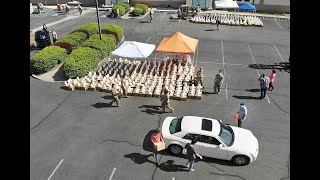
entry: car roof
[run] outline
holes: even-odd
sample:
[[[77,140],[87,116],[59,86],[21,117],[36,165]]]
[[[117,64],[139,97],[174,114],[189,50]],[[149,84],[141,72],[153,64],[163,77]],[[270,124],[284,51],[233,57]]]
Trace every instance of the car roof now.
[[[184,116],[181,123],[181,130],[188,133],[200,134],[204,135],[213,136],[218,136],[220,132],[221,129],[220,124],[218,121],[219,120],[204,117],[190,116]],[[211,120],[212,122],[212,130],[210,131],[202,130],[202,119]]]

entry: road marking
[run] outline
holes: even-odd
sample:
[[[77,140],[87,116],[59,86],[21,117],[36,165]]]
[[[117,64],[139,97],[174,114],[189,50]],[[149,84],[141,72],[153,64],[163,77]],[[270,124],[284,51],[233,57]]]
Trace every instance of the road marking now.
[[[97,16],[96,14],[92,16],[89,18],[93,18]]]
[[[172,177],[172,180],[175,180],[175,177]]]
[[[77,16],[67,16],[67,17],[57,21],[47,24],[46,25],[48,28],[53,25],[63,22],[68,20],[77,18]],[[42,26],[32,29],[33,32],[35,32],[42,29],[44,27]]]
[[[281,29],[283,29],[280,25],[276,20],[277,19],[274,19],[275,21]]]
[[[198,61],[198,63],[209,64],[223,64],[233,66],[243,66],[248,67],[248,65],[242,64],[238,64],[226,63],[212,62],[204,62]]]
[[[115,172],[116,168],[114,168],[109,178],[109,180],[111,180]]]
[[[254,63],[255,65],[256,63],[253,56],[249,43],[248,46],[252,59]],[[267,100],[269,104],[270,102],[270,101],[268,97],[268,94],[266,94]],[[260,74],[257,68],[256,71],[257,71],[259,78],[260,76]]]
[[[50,180],[53,175],[60,165],[64,160],[63,158],[57,166],[49,177],[48,180]]]
[[[222,55],[223,63],[223,67],[225,78],[225,85],[226,95],[226,99],[228,99],[227,87],[226,76],[225,66],[224,57],[223,40],[222,42],[221,40],[222,50]]]
[[[147,43],[150,39],[151,38],[150,36],[146,42]]]
[[[283,62],[284,62],[284,60],[278,50],[275,45],[274,46],[280,57]]]
[[[160,21],[164,18],[167,13],[166,11],[165,13],[161,19],[160,20]]]

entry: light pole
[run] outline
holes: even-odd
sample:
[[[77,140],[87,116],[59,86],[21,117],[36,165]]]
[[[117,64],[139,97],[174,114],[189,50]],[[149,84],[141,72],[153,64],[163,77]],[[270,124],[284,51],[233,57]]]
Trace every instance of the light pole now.
[[[98,8],[98,4],[97,0],[95,0],[96,2],[96,7],[97,17],[99,29],[100,40],[102,40],[101,32],[100,25],[99,15]]]

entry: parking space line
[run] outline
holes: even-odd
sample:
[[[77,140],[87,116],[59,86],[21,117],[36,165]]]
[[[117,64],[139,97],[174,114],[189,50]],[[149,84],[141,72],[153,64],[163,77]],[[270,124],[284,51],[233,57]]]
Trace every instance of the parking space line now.
[[[95,18],[97,15],[96,14],[90,17],[91,18]]]
[[[284,62],[284,60],[278,50],[275,45],[274,46],[280,57],[283,62]]]
[[[226,63],[212,62],[204,62],[198,61],[198,63],[209,64],[223,64],[233,66],[243,66],[248,67],[248,65],[242,64],[238,64]]]
[[[253,56],[249,43],[248,42],[248,47],[253,61],[254,63],[255,65],[256,63]],[[269,104],[270,102],[270,101],[268,97],[268,94],[266,94],[267,100]],[[260,76],[260,74],[257,68],[256,71],[257,71],[259,78]]]
[[[172,180],[175,180],[175,177],[172,177]]]
[[[64,160],[65,159],[62,159],[52,173],[49,177],[48,180],[50,180],[53,175],[58,168]]]
[[[114,168],[109,178],[109,180],[111,180],[115,172],[116,168]]]
[[[151,37],[150,36],[146,42],[147,44],[148,42],[149,41]]]
[[[283,29],[280,25],[276,20],[274,17],[274,19],[275,21],[281,29]]]
[[[165,13],[161,19],[160,20],[160,21],[164,18],[167,13],[166,11]]]
[[[226,76],[225,66],[224,57],[223,40],[222,42],[221,40],[222,50],[222,55],[223,63],[223,67],[225,78],[225,85],[226,95],[226,99],[228,99],[227,87]]]

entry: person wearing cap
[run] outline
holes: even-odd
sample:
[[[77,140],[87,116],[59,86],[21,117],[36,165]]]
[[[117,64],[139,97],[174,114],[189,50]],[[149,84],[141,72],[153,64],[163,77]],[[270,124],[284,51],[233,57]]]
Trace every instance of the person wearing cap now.
[[[219,94],[220,92],[220,88],[223,83],[225,78],[223,74],[222,75],[222,70],[219,70],[219,71],[218,75],[217,73],[214,81],[214,93]]]
[[[199,71],[197,71],[197,81],[199,84],[199,81],[201,85],[204,89],[203,82],[203,76],[204,78],[203,71],[203,66],[202,68],[201,66]]]
[[[112,84],[111,94],[112,94],[113,99],[110,103],[110,105],[113,105],[113,102],[116,102],[118,108],[119,107],[120,107],[118,94],[118,90],[116,89],[115,84]]]
[[[242,125],[242,121],[246,119],[247,115],[247,109],[245,105],[245,103],[241,102],[240,104],[240,108],[238,112],[238,127],[241,127]]]
[[[258,81],[260,81],[261,94],[260,99],[264,99],[266,95],[267,91],[267,90],[269,86],[270,79],[267,77],[266,77],[264,73],[259,77]]]

